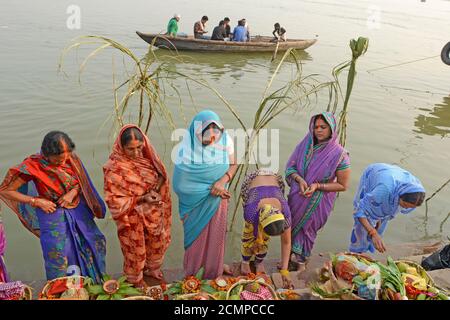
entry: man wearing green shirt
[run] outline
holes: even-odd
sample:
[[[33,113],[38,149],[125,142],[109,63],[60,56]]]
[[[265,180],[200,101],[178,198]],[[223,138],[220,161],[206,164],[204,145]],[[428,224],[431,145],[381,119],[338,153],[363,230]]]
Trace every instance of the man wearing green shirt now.
[[[175,14],[173,18],[171,19],[170,20],[167,27],[167,33],[165,33],[169,36],[176,37],[178,30],[178,21],[179,21],[181,17],[179,14]]]

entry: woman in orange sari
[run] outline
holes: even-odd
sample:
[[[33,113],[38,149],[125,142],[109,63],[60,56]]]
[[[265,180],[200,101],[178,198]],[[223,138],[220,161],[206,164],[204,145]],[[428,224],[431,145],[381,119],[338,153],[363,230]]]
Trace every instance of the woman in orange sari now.
[[[129,282],[139,286],[145,286],[144,274],[160,280],[164,279],[161,270],[165,253],[171,240],[170,230],[171,226],[171,201],[168,176],[165,167],[145,134],[136,125],[126,125],[121,130],[114,144],[113,149],[108,161],[104,166],[104,184],[105,200],[117,225],[119,239],[124,258],[124,272]]]

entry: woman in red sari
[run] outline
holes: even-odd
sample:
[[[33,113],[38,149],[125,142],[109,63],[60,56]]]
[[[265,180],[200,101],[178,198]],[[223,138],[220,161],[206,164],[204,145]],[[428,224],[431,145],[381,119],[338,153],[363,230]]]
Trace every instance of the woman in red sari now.
[[[105,200],[117,225],[119,238],[124,258],[124,272],[129,282],[139,286],[145,286],[143,275],[147,275],[160,280],[164,279],[161,270],[165,253],[171,240],[170,230],[171,226],[171,201],[169,185],[166,169],[149,140],[141,130],[136,125],[126,125],[121,130],[114,144],[113,149],[108,161],[104,166],[104,182]]]
[[[41,152],[30,156],[17,166],[10,168],[3,182],[0,186],[0,197],[17,215],[26,228],[40,238],[47,278],[49,280],[67,275],[72,270],[78,271],[80,275],[92,278],[95,282],[99,283],[105,271],[106,240],[94,221],[94,217],[103,218],[107,210],[90,179],[81,161],[74,152],[75,145],[66,133],[58,131],[52,131],[45,136],[42,143]]]

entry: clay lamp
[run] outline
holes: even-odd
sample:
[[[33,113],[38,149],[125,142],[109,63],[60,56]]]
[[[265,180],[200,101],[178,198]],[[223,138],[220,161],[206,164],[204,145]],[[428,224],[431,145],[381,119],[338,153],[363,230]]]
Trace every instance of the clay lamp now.
[[[104,281],[103,288],[104,292],[111,295],[116,293],[119,289],[120,287],[120,283],[116,280],[112,279],[105,282]]]

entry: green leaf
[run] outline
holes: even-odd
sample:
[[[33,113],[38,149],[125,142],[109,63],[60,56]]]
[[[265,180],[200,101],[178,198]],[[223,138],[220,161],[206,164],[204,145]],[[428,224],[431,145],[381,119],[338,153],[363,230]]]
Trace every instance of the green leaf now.
[[[201,267],[195,276],[196,278],[201,280],[202,278],[203,280],[204,271],[204,267]]]
[[[112,279],[112,277],[111,276],[107,274],[103,274],[103,282],[105,282]]]
[[[125,298],[125,296],[121,294],[117,293],[116,293],[111,296],[111,300],[120,300],[124,298]]]
[[[165,294],[172,295],[181,293],[181,288],[173,287],[170,288],[163,293]]]
[[[96,299],[97,300],[110,300],[110,295],[104,294],[100,294],[102,295],[98,295]]]
[[[205,284],[201,286],[202,291],[204,291],[211,294],[215,293],[216,291],[213,287],[208,284]]]
[[[127,278],[126,276],[123,276],[119,278],[118,281],[121,285],[122,284],[126,282]]]
[[[139,295],[143,294],[142,291],[141,291],[136,288],[120,288],[117,292],[117,293],[127,295]]]
[[[89,294],[94,295],[99,295],[103,293],[104,293],[103,287],[100,285],[92,285],[88,287],[88,290]]]

